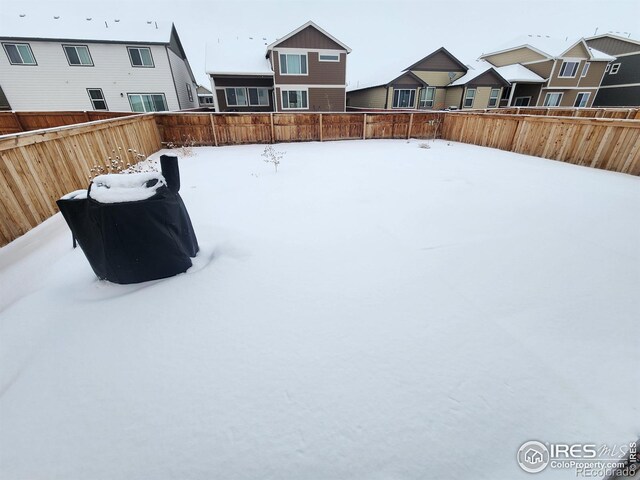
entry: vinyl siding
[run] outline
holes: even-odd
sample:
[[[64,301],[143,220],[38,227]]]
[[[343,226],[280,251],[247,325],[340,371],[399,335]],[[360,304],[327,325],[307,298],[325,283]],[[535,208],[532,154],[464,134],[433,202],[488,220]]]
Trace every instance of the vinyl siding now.
[[[582,43],[582,42],[576,45],[572,48],[564,53],[563,56],[567,58],[572,58],[570,57],[579,58],[590,58],[589,54]]]
[[[445,108],[453,107],[460,108],[463,90],[463,87],[457,86],[459,87],[451,87],[446,89],[445,104]]]
[[[594,104],[595,107],[635,107],[640,106],[640,86],[631,86],[629,87],[623,87],[600,89],[597,94]]]
[[[197,85],[192,81],[191,76],[187,68],[185,61],[168,48],[167,50],[172,72],[178,95],[180,108],[183,109],[195,108],[198,106],[197,93],[196,94]],[[192,100],[189,100],[187,88],[187,84],[190,86],[192,94]]]
[[[385,108],[386,94],[386,89],[383,85],[378,87],[368,88],[366,89],[347,92],[348,105],[355,107],[366,108],[383,109]]]
[[[495,66],[502,66],[539,60],[546,58],[546,57],[531,50],[528,48],[524,47],[507,52],[492,55],[485,57],[486,60]]]
[[[345,85],[346,79],[346,53],[340,53],[340,62],[319,62],[319,52],[307,52],[307,67],[308,75],[280,75],[279,56],[279,52],[274,50],[273,62],[275,75],[275,83],[279,85],[298,85],[302,84],[309,85]]]
[[[622,64],[617,74],[610,74],[610,72],[605,73],[602,81],[602,85],[630,84],[634,84],[640,83],[640,52],[639,54],[622,57],[610,63],[618,63]]]
[[[13,110],[41,110],[45,111],[66,110],[93,110],[86,88],[101,88],[110,111],[131,111],[127,93],[164,93],[169,111],[179,109],[165,45],[140,45],[150,47],[155,66],[154,68],[132,68],[125,44],[109,44],[87,43],[94,63],[93,67],[69,66],[60,42],[30,41],[30,45],[38,65],[34,66],[10,65],[4,50],[0,51],[0,82]]]
[[[344,50],[344,48],[323,34],[312,26],[308,26],[308,27],[289,38],[276,45],[274,48],[300,48],[325,49]]]
[[[595,87],[599,86],[601,77],[607,62],[597,62],[591,61],[587,77],[581,78],[580,76],[587,60],[581,60],[578,67],[575,77],[569,78],[558,77],[564,60],[558,59],[552,76],[548,82],[548,86],[562,88],[562,87],[589,86]]]
[[[597,39],[587,40],[587,44],[591,47],[610,55],[617,55],[635,52],[640,52],[640,45],[609,37],[604,37]]]
[[[543,90],[539,98],[538,106],[544,106],[544,100],[548,92],[549,93],[563,93],[561,100],[560,107],[573,107],[578,93],[583,92],[589,92],[590,96],[588,100],[587,107],[591,106],[594,100],[597,89],[593,88],[587,88],[575,90],[569,90],[557,89],[553,88],[555,89]]]
[[[458,71],[454,72],[455,76],[451,80],[449,76],[448,71],[428,71],[412,70],[411,72],[425,82],[430,86],[445,86],[459,78],[464,75],[464,72]]]
[[[542,62],[523,65],[528,69],[532,71],[540,76],[544,79],[548,79],[551,74],[552,69],[554,64],[553,60]]]
[[[312,87],[308,89],[308,108],[300,111],[319,112],[341,112],[345,111],[345,89],[333,88],[314,88]],[[295,110],[282,110],[281,93],[282,89],[288,88],[284,86],[281,88],[276,86],[277,106],[277,111],[297,111]]]
[[[428,58],[421,61],[411,67],[411,71],[461,71],[461,66],[457,63],[448,55],[444,51],[439,51]]]

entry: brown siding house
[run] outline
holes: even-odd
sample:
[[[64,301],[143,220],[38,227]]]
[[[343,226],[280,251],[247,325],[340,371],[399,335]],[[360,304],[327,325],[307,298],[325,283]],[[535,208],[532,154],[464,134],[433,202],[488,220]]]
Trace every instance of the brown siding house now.
[[[237,39],[225,44],[218,43],[208,46],[207,63],[207,72],[211,80],[216,111],[345,111],[346,57],[351,52],[350,48],[310,21],[269,45],[265,39]]]

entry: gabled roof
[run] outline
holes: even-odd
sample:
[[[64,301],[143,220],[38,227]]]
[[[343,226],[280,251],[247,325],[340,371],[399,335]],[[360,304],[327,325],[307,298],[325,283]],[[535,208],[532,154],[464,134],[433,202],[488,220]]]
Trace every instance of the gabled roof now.
[[[511,83],[501,75],[498,71],[498,69],[490,65],[484,65],[476,70],[470,70],[464,75],[448,85],[446,87],[456,86],[460,86],[465,85],[477,78],[483,75],[488,73],[492,73],[496,75],[501,82],[505,85],[509,85]]]
[[[511,83],[517,82],[518,83],[542,83],[547,79],[545,79],[521,64],[513,64],[500,67],[494,67],[497,72],[505,79]]]
[[[284,41],[292,37],[303,30],[308,27],[313,27],[321,33],[329,38],[333,41],[338,44],[345,49],[347,53],[351,53],[351,48],[346,45],[333,36],[313,22],[309,21],[283,37],[278,39],[274,42],[267,46],[267,51],[271,50],[279,44]]]
[[[451,59],[455,63],[465,72],[468,70],[468,67],[465,65],[453,55],[445,48],[441,47],[420,60],[416,62],[410,66],[404,69],[403,71],[411,70],[418,65],[428,60],[438,54],[443,53]]]
[[[7,18],[5,15],[0,25],[0,38],[43,40],[87,41],[98,42],[164,44],[169,44],[174,27],[171,22],[142,21],[102,19],[90,17],[68,16],[61,16],[57,19],[50,16],[29,14],[23,17]]]
[[[570,40],[567,36],[564,40],[544,35],[526,35],[517,37],[496,50],[481,55],[479,58],[484,59],[488,57],[517,50],[523,48],[527,48],[536,53],[546,58],[550,59],[561,58],[565,53],[573,48],[578,44],[582,44],[589,53],[590,59],[595,61],[599,60],[608,61],[613,60],[614,58],[587,45],[583,38]]]
[[[395,82],[403,77],[407,76],[415,80],[419,83],[424,86],[428,86],[428,83],[427,83],[416,75],[411,72],[404,71],[403,73],[386,83],[385,86],[387,86]]]
[[[572,49],[576,46],[580,44],[586,49],[590,56],[590,59],[596,61],[600,60],[604,61],[608,61],[615,60],[615,58],[605,53],[595,49],[589,46],[586,42],[584,38],[581,39],[564,51],[560,56],[562,56]]]
[[[635,40],[627,37],[623,37],[609,33],[605,33],[607,34],[595,35],[590,37],[586,37],[585,40],[586,41],[599,39],[607,37],[617,40],[629,43],[635,45],[640,46],[640,41]]]

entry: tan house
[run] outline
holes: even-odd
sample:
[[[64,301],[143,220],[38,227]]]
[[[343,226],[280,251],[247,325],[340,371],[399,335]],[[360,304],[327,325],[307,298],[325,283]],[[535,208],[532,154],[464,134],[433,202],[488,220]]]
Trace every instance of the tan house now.
[[[211,80],[216,111],[345,111],[346,97],[346,73],[347,55],[351,52],[350,48],[314,23],[310,21],[268,45],[266,38],[241,38],[208,46],[207,59],[207,73]]]
[[[500,101],[503,90],[510,86],[510,82],[500,74],[497,69],[484,64],[482,68],[470,70],[463,76],[449,84],[446,89],[445,103],[449,109],[474,109],[497,108],[500,106]]]
[[[447,85],[466,74],[469,68],[444,48],[442,47],[405,69],[397,76],[358,82],[347,90],[347,106],[352,107],[374,109],[443,109],[447,107],[446,96]]]
[[[514,81],[505,102],[500,104],[506,106],[590,107],[593,103],[607,65],[613,57],[588,46],[584,39],[574,40],[560,40],[540,35],[529,35],[514,40],[504,47],[480,56],[480,58],[497,67],[521,65],[545,80],[538,84],[533,82],[520,84]]]

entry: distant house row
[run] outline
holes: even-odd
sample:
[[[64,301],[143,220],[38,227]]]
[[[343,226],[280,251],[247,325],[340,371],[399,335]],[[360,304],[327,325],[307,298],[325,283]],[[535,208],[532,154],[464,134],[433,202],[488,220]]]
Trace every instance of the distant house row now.
[[[350,87],[347,93],[347,106],[370,109],[481,109],[514,106],[579,107],[640,106],[640,42],[609,34],[569,41],[559,41],[545,36],[531,35],[517,39],[501,49],[481,55],[474,68],[464,64],[443,47],[386,80]]]
[[[610,34],[562,41],[539,35],[524,36],[482,56],[471,64],[461,61],[445,48],[440,48],[400,71],[387,71],[382,78],[347,82],[347,57],[352,51],[347,45],[311,21],[276,39],[243,37],[207,43],[206,70],[211,89],[197,84],[174,25],[151,22],[136,25],[116,20],[102,24],[89,18],[82,24],[71,25],[56,17],[47,24],[31,24],[22,17],[14,22],[5,22],[0,30],[0,110],[106,110],[144,112],[208,107],[220,112],[274,111],[278,112],[315,111],[345,111],[347,107],[369,109],[478,109],[514,106],[575,107],[640,106],[640,42]]]

